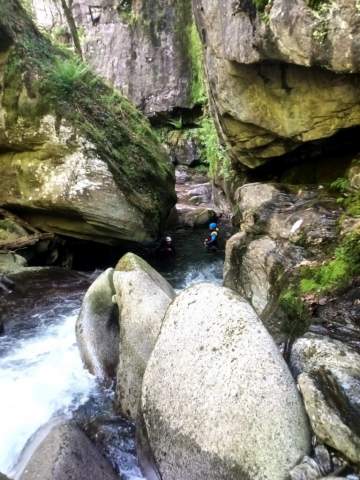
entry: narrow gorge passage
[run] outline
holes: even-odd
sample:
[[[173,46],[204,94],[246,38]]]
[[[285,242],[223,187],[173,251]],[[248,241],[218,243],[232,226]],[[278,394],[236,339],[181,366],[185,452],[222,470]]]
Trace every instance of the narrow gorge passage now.
[[[134,426],[114,415],[112,408],[112,391],[104,389],[82,366],[75,338],[75,324],[85,291],[100,272],[85,273],[58,269],[42,269],[22,275],[12,293],[0,297],[0,311],[7,319],[4,335],[0,337],[0,420],[2,427],[2,441],[0,447],[0,471],[12,476],[17,473],[17,467],[23,448],[34,433],[50,420],[60,417],[75,418],[91,437],[92,431],[96,431],[97,417],[101,414],[100,424],[106,416],[102,426],[111,438],[111,445],[104,445],[104,450],[114,467],[128,480],[142,478],[135,454]],[[180,290],[193,284],[205,281],[218,284],[222,282],[223,252],[214,255],[206,252],[202,244],[206,229],[193,230],[184,228],[173,232],[177,253],[173,263],[156,262],[156,266],[175,288]]]

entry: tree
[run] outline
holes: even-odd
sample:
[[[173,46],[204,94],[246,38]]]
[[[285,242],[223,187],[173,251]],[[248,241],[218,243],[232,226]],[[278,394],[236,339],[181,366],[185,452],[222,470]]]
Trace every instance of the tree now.
[[[81,59],[83,59],[83,57],[80,40],[75,22],[72,11],[73,4],[73,0],[61,0],[62,9],[63,9],[70,31],[73,41],[75,50]]]

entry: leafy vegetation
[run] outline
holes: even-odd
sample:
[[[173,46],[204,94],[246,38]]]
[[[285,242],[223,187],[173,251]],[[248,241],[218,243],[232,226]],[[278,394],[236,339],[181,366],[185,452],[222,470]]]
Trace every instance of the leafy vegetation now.
[[[220,168],[220,172],[225,177],[229,174],[230,162],[226,154],[224,147],[220,144],[218,135],[213,121],[211,117],[205,116],[201,121],[198,131],[198,136],[202,149],[202,154],[209,166],[209,175],[213,178]]]
[[[309,7],[313,9],[314,10],[320,10],[325,4],[329,4],[329,0],[309,0],[308,3]]]
[[[253,3],[256,8],[259,12],[263,12],[264,11],[266,6],[268,5],[269,1],[270,0],[252,0]]]
[[[295,338],[302,335],[308,327],[310,320],[310,313],[306,304],[302,300],[294,288],[290,287],[284,291],[280,298],[279,303],[282,310],[286,313],[286,317],[283,321],[281,326],[283,332],[291,338]]]
[[[191,100],[194,105],[207,103],[207,96],[205,86],[203,67],[203,54],[202,47],[198,32],[193,21],[187,28],[187,32],[188,54],[190,59],[192,76],[191,83],[191,93],[190,91]]]
[[[340,177],[330,184],[330,188],[334,191],[340,194],[337,199],[337,202],[343,206],[345,211],[347,215],[354,216],[360,216],[360,191],[351,188],[348,178]]]
[[[348,286],[354,278],[360,275],[360,232],[356,231],[345,236],[335,250],[332,256],[325,262],[311,266],[305,266],[300,269],[295,279],[282,293],[279,300],[280,306],[287,316],[287,318],[283,325],[283,332],[293,336],[301,335],[307,328],[310,319],[310,315],[306,300],[308,296],[326,295]]]
[[[339,288],[345,287],[353,277],[360,274],[360,233],[353,233],[346,236],[340,244],[335,250],[333,257],[322,265],[314,267],[307,267],[303,269],[299,286],[299,291],[301,295],[310,293],[323,294]]]

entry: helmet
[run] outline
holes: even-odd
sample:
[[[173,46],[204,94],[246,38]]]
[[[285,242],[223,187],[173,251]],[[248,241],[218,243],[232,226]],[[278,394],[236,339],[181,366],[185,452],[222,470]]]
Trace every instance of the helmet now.
[[[171,242],[172,240],[173,239],[169,236],[168,236],[166,237],[165,238],[166,242]]]
[[[215,223],[210,223],[209,228],[212,229],[216,229],[217,228],[217,224]]]

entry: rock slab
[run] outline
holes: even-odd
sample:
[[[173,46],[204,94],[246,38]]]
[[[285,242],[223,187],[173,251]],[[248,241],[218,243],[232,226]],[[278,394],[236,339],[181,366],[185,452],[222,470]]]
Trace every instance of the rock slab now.
[[[113,278],[120,315],[119,364],[117,370],[116,402],[122,413],[136,420],[141,394],[142,380],[147,363],[158,337],[167,308],[175,296],[175,293],[171,286],[163,277],[141,258],[134,254],[128,253],[118,262]]]

